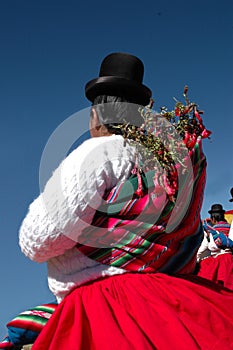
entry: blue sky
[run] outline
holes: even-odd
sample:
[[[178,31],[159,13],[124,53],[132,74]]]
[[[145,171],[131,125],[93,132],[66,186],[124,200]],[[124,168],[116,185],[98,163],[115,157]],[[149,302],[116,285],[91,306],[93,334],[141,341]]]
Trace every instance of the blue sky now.
[[[202,213],[204,218],[213,203],[222,203],[225,209],[233,209],[233,205],[229,202],[230,190],[233,186],[232,149],[233,115],[233,6],[232,0],[213,1],[209,0],[203,1],[199,0],[191,1],[146,0],[142,2],[122,0],[116,2],[98,1],[100,2],[58,1],[1,0],[0,5],[0,38],[1,52],[0,79],[1,147],[1,200],[0,204],[1,242],[0,268],[2,277],[0,307],[0,338],[6,334],[5,324],[19,312],[35,305],[53,300],[47,286],[46,265],[32,262],[22,254],[18,245],[18,230],[29,204],[39,193],[39,169],[42,152],[51,134],[64,120],[78,111],[89,106],[84,94],[84,86],[89,80],[98,76],[100,62],[110,52],[122,51],[137,55],[144,61],[145,67],[144,83],[152,89],[156,108],[165,105],[173,109],[173,96],[181,100],[184,85],[188,84],[190,99],[198,103],[201,109],[205,110],[204,120],[208,129],[212,130],[212,139],[203,141],[208,163],[208,174]],[[80,128],[85,129],[88,124],[87,118],[80,118]]]

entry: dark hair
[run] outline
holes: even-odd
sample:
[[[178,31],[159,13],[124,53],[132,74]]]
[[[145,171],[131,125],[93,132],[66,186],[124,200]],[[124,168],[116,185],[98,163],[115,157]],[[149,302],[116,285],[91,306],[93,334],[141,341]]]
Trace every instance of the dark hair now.
[[[222,221],[226,221],[224,216],[224,212],[221,212],[217,213],[212,213],[211,215],[211,219],[215,219],[217,222]]]
[[[125,124],[129,123],[130,125],[134,125],[139,127],[143,124],[143,119],[139,111],[140,105],[134,104],[129,101],[123,97],[116,96],[100,95],[95,98],[92,105],[95,109],[97,113],[100,123],[105,125],[106,128],[111,132],[117,134],[122,134],[122,130],[118,128],[114,128],[114,125]]]

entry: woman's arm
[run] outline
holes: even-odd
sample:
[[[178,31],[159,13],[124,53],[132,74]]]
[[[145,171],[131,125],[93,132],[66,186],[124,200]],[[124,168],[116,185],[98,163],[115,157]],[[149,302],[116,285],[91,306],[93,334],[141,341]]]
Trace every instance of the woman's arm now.
[[[95,142],[90,142],[86,148],[82,145],[70,154],[60,165],[53,174],[46,185],[44,190],[36,200],[30,205],[28,213],[22,223],[19,234],[19,243],[24,254],[34,261],[41,262],[46,261],[52,257],[60,255],[77,244],[78,236],[83,229],[90,224],[94,216],[96,208],[100,205],[102,198],[106,188],[105,171],[91,167],[91,161],[92,157],[87,158],[91,148],[95,146]]]
[[[19,234],[19,243],[24,254],[34,261],[43,262],[53,257],[60,255],[77,244],[80,235],[85,228],[91,225],[95,213],[102,203],[105,192],[115,186],[118,181],[122,181],[128,177],[132,169],[132,162],[135,150],[131,148],[124,147],[124,142],[122,137],[112,137],[106,137],[94,138],[86,141],[69,155],[60,165],[53,174],[46,185],[42,194],[30,205],[29,210],[21,226]]]

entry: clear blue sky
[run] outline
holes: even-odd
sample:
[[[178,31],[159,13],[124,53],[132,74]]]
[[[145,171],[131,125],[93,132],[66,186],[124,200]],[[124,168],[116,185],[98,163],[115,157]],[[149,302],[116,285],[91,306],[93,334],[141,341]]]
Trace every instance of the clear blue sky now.
[[[30,203],[39,193],[39,168],[41,156],[46,143],[54,129],[64,120],[76,112],[90,105],[84,95],[84,86],[87,81],[98,76],[99,65],[102,59],[110,52],[121,51],[137,55],[144,61],[145,67],[144,83],[152,89],[156,109],[163,105],[173,108],[173,96],[181,99],[184,85],[189,85],[189,95],[205,112],[204,117],[206,126],[213,132],[211,140],[204,141],[204,147],[208,162],[208,175],[202,214],[207,217],[207,211],[213,203],[222,203],[225,209],[233,209],[229,191],[233,187],[232,148],[233,113],[233,0],[212,1],[208,0],[173,1],[164,0],[126,1],[77,1],[71,0],[61,1],[1,0],[0,5],[0,44],[1,50],[0,63],[1,165],[0,179],[1,193],[0,239],[1,243],[0,267],[1,272],[0,325],[0,338],[6,334],[5,324],[19,312],[36,305],[54,300],[47,287],[46,268],[45,264],[33,263],[22,254],[18,245],[18,229]],[[88,120],[80,119],[80,126],[88,125]]]

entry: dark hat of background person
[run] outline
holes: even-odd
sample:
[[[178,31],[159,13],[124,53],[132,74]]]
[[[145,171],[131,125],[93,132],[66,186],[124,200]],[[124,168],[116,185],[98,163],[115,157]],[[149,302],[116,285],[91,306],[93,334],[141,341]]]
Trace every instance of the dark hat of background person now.
[[[209,214],[218,213],[225,213],[225,211],[222,206],[221,204],[214,204],[210,207],[212,208],[208,211]]]
[[[231,202],[233,202],[233,188],[231,188],[230,193],[232,197],[232,198],[228,200]]]
[[[99,77],[88,82],[85,87],[85,94],[88,100],[89,100],[93,103],[95,98],[100,95],[106,95],[126,98],[129,102],[140,104],[145,106],[149,104],[151,96],[151,90],[143,84],[144,66],[142,61],[137,57],[127,53],[112,53],[105,57],[101,64],[100,68]]]

